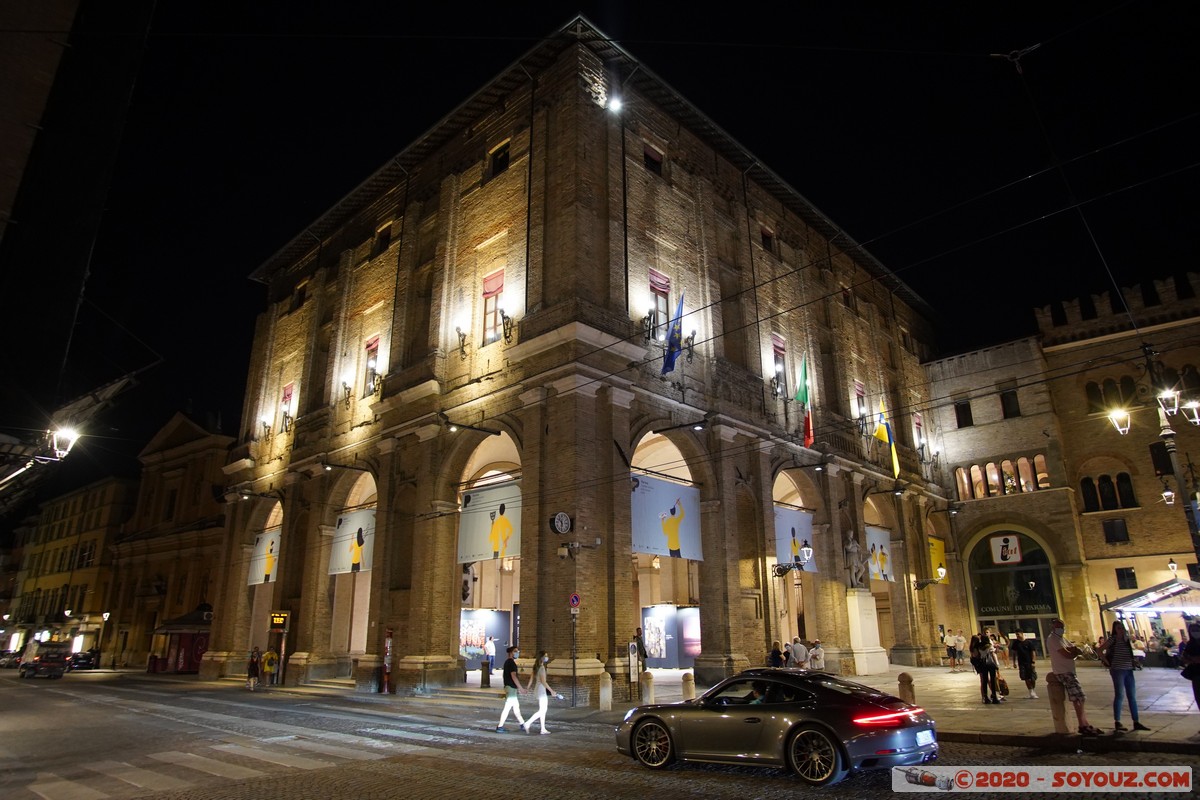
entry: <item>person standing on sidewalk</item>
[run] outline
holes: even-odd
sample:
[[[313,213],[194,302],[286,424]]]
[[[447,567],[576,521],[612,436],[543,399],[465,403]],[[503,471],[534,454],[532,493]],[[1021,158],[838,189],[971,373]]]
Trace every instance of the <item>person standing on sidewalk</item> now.
[[[1127,635],[1123,622],[1118,620],[1113,623],[1111,632],[1101,656],[1102,663],[1108,667],[1114,688],[1114,699],[1113,706],[1115,730],[1120,731],[1128,730],[1120,721],[1123,694],[1127,697],[1134,731],[1149,731],[1148,727],[1140,723],[1136,695],[1136,683],[1133,674],[1135,663],[1132,644]]]
[[[510,712],[514,714],[519,723],[524,725],[525,721],[522,716],[519,704],[519,694],[524,692],[519,683],[519,669],[515,659],[520,656],[519,648],[515,646],[509,646],[506,651],[508,657],[503,666],[503,684],[505,689],[506,699],[496,731],[502,733],[506,732],[504,725]]]
[[[543,651],[539,654],[535,669],[529,680],[528,689],[536,695],[538,702],[538,710],[535,714],[522,724],[522,728],[526,733],[530,733],[534,722],[540,721],[540,734],[547,736],[550,732],[545,725],[549,697],[557,695],[547,682],[547,666],[550,659],[547,652]]]
[[[952,630],[948,629],[943,639],[943,644],[946,648],[946,652],[951,668],[950,673],[959,672],[959,663],[957,657],[957,651],[956,636]]]
[[[825,654],[824,649],[819,639],[814,639],[812,648],[809,651],[809,669],[822,672],[825,668]]]
[[[495,636],[488,636],[483,647],[484,661],[487,665],[489,675],[494,672],[494,664],[496,651],[495,640]],[[481,663],[481,669],[483,668]]]
[[[959,667],[959,671],[968,671],[965,666],[967,654],[967,646],[968,642],[964,635],[964,630],[960,628],[955,638],[956,654]]]
[[[1073,705],[1079,725],[1079,731],[1082,736],[1092,737],[1102,735],[1103,731],[1090,725],[1087,718],[1085,708],[1086,696],[1079,683],[1076,673],[1075,658],[1082,656],[1082,650],[1065,638],[1065,622],[1060,619],[1053,619],[1051,625],[1051,633],[1047,638],[1047,647],[1052,671],[1063,688],[1067,698]]]
[[[1011,647],[1012,655],[1017,664],[1020,679],[1024,681],[1028,691],[1028,699],[1039,699],[1036,690],[1037,673],[1035,668],[1036,660],[1036,646],[1033,641],[1025,639],[1023,631],[1017,630],[1016,638]]]
[[[275,675],[278,662],[278,656],[274,650],[269,648],[267,652],[263,654],[261,663],[264,686],[273,686],[275,681]]]
[[[1002,702],[999,696],[998,679],[998,664],[996,659],[994,646],[989,634],[985,631],[973,637],[970,650],[973,664],[979,676],[982,699],[985,704],[998,704]]]
[[[803,669],[808,669],[810,664],[811,652],[798,637],[794,637],[792,645],[792,652],[793,666]]]
[[[259,672],[261,661],[261,656],[259,648],[256,645],[252,650],[248,659],[247,666],[247,688],[253,692],[257,686],[259,681]]]

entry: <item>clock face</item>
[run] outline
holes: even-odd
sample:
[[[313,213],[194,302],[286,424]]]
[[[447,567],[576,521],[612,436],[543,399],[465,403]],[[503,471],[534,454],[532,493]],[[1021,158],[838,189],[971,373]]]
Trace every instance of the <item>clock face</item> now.
[[[564,512],[558,512],[554,517],[554,528],[560,533],[568,533],[571,529],[572,522],[568,514]]]

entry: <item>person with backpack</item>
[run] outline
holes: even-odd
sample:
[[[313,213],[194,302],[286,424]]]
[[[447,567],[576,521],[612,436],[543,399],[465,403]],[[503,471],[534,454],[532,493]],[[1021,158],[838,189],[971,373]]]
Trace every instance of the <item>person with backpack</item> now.
[[[274,650],[269,648],[267,652],[262,655],[262,672],[264,685],[271,686],[275,684],[275,676],[277,671],[278,661],[278,655]]]

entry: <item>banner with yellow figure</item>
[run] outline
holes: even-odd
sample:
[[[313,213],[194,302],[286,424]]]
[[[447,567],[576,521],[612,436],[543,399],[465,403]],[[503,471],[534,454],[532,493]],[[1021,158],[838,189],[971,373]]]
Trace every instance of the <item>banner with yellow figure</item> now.
[[[373,547],[375,531],[375,508],[352,512],[339,517],[331,546],[328,574],[352,573],[369,571],[372,567]]]
[[[928,540],[929,544],[930,564],[930,577],[936,577],[938,566],[946,566],[945,540],[938,538],[930,537]],[[950,584],[948,571],[947,576],[939,581],[939,583],[946,584]]]
[[[471,563],[477,561],[519,557],[521,553],[521,491],[519,483],[511,482],[506,484],[464,492],[461,498],[461,505],[458,544],[458,563]]]
[[[277,526],[266,530],[256,536],[248,570],[247,585],[255,585],[275,581],[275,572],[280,550],[281,526]]]

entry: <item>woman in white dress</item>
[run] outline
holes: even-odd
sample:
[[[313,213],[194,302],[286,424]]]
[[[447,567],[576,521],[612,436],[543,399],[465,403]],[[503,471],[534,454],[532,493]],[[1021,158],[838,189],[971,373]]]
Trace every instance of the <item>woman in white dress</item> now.
[[[526,733],[530,733],[534,722],[540,721],[540,734],[546,735],[551,732],[545,727],[549,696],[557,695],[547,682],[547,672],[546,668],[550,659],[547,652],[543,651],[538,656],[535,669],[530,679],[527,689],[535,694],[538,701],[538,711],[521,725]]]

